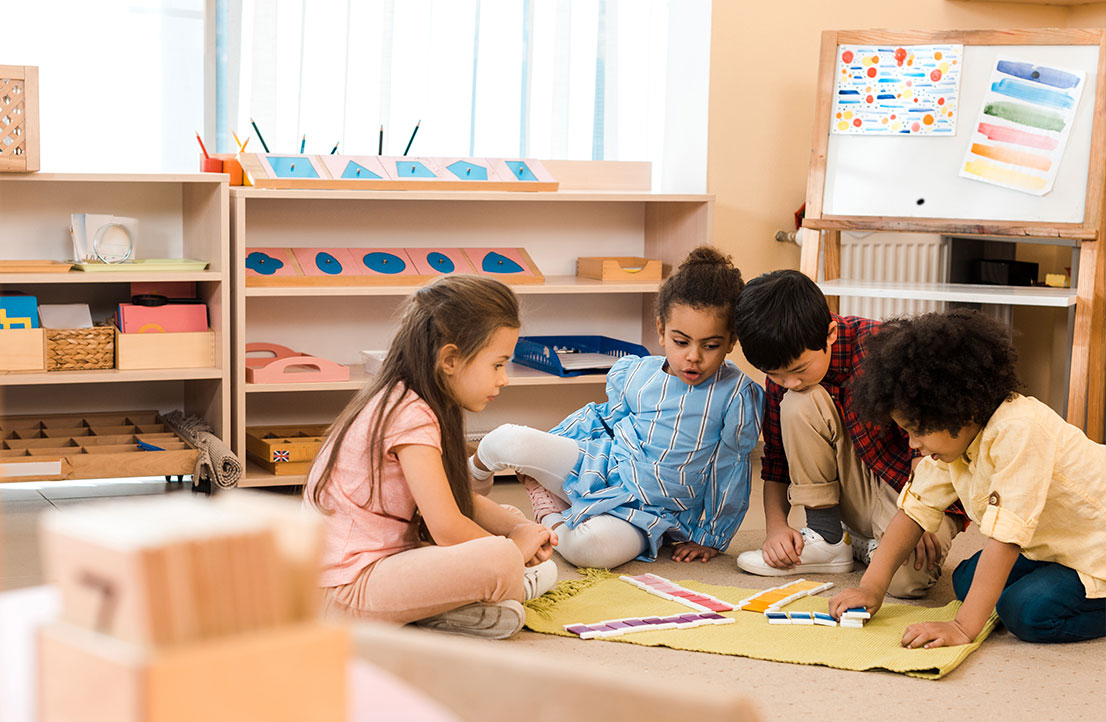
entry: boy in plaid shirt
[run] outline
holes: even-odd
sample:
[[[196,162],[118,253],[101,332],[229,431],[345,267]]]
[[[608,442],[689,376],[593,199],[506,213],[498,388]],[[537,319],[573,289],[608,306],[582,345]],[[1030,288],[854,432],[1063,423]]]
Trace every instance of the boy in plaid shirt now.
[[[866,564],[897,509],[897,496],[910,478],[915,461],[906,434],[893,424],[881,428],[862,421],[853,406],[849,380],[862,369],[865,340],[880,328],[876,320],[832,315],[822,292],[813,281],[798,271],[784,270],[764,274],[748,282],[737,304],[737,334],[747,360],[767,375],[762,468],[767,537],[761,549],[741,553],[736,563],[744,572],[769,576],[851,572],[854,558]],[[952,508],[936,532],[924,534],[906,563],[897,570],[887,591],[899,598],[921,598],[936,582],[953,537],[963,529],[962,509]],[[805,506],[807,526],[798,531],[786,521],[791,505]],[[854,534],[844,533],[842,523]]]

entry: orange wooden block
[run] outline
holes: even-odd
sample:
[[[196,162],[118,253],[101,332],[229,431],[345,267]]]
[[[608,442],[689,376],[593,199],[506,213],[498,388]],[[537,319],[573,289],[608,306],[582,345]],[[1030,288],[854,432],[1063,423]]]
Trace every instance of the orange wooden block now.
[[[346,630],[314,623],[274,628],[157,651],[59,622],[42,627],[38,636],[39,719],[43,722],[172,722],[264,720],[268,722],[346,722],[346,672],[351,647]]]

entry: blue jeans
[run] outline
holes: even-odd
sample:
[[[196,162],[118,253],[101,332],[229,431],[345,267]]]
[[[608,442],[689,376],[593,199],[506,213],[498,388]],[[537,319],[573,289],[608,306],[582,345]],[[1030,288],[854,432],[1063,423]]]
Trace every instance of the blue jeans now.
[[[1089,640],[1106,636],[1106,598],[1089,599],[1077,573],[1073,569],[1054,562],[1033,561],[1020,554],[1006,581],[1005,587],[996,604],[998,617],[1011,633],[1020,639],[1031,642],[1064,642]],[[977,552],[974,556],[960,563],[951,576],[956,596],[961,602],[965,599],[974,576],[981,552]]]

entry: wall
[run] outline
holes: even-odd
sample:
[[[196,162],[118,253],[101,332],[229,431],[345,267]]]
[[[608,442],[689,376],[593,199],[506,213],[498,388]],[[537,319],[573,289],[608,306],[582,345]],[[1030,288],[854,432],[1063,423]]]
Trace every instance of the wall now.
[[[823,29],[893,28],[898,29],[973,29],[1055,27],[1106,27],[1106,2],[1073,7],[1015,3],[972,2],[965,0],[918,0],[904,4],[863,0],[843,4],[812,0],[797,0],[784,4],[717,0],[713,3],[709,129],[708,192],[716,194],[715,243],[733,256],[746,279],[776,268],[799,268],[799,248],[774,241],[776,230],[793,228],[793,212],[803,204],[811,145],[820,34]],[[1031,393],[1058,408],[1062,405],[1066,343],[1066,313],[1042,309],[1045,328],[1040,328],[1042,313],[1030,314],[1035,333],[1023,332],[1018,343],[1023,356],[1022,371]],[[737,353],[736,361],[756,378],[762,377]],[[1056,256],[1049,256],[1041,265],[1055,266]]]

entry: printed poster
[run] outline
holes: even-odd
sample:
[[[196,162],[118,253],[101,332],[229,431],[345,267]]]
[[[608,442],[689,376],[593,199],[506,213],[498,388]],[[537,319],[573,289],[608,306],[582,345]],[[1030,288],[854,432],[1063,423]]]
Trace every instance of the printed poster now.
[[[993,70],[959,176],[1039,196],[1052,190],[1085,82],[1085,73],[1080,70],[1063,69],[999,57]]]
[[[963,45],[943,44],[939,45],[898,46],[839,45],[831,132],[838,134],[867,135],[955,135],[963,50]]]

